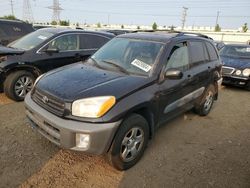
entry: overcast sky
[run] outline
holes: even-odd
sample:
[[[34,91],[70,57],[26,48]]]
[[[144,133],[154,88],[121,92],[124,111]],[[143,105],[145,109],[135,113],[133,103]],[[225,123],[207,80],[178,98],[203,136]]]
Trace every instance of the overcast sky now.
[[[60,16],[61,20],[70,20],[71,22],[88,23],[98,23],[96,22],[115,24],[123,24],[152,25],[153,21],[160,25],[164,25],[168,26],[172,25],[177,26],[181,25],[183,6],[187,7],[186,26],[215,26],[217,11],[220,11],[218,23],[224,28],[240,28],[244,23],[248,23],[250,28],[250,0],[154,0],[156,1],[150,0],[59,0],[61,6],[64,10],[62,11]],[[30,0],[33,16],[36,22],[50,22],[52,18],[52,10],[45,7],[51,6],[54,0]],[[11,14],[10,0],[0,0],[0,16]],[[13,0],[14,6],[14,13],[18,18],[22,19],[23,15],[23,6],[22,4],[23,0]]]

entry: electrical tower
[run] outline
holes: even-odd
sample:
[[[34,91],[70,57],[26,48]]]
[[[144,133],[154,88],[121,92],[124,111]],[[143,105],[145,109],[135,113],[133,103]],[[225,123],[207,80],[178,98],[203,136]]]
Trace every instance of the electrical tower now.
[[[188,8],[187,7],[183,7],[182,21],[181,19],[182,23],[182,30],[184,30],[184,28],[186,20],[187,12]]]
[[[14,0],[10,0],[11,10],[12,15],[14,16],[13,1]]]
[[[56,21],[58,24],[60,20],[60,12],[63,10],[60,6],[59,0],[53,0],[53,5],[46,8],[52,9],[53,11],[52,21]]]
[[[28,21],[29,23],[33,23],[34,21],[33,15],[31,7],[30,2],[29,0],[23,0],[23,19],[24,21]]]

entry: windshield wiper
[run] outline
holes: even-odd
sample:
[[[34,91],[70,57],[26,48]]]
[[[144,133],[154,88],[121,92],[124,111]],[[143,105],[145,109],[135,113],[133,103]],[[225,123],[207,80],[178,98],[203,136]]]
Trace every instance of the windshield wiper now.
[[[113,66],[117,68],[122,72],[126,74],[130,74],[129,73],[126,69],[121,66],[119,66],[119,65],[115,63],[110,60],[102,60],[102,62],[113,65]]]

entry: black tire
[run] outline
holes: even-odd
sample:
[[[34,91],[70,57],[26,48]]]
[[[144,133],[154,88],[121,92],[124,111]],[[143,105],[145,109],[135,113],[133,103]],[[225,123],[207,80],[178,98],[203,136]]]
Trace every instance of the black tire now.
[[[132,114],[122,122],[115,137],[111,147],[108,153],[108,159],[111,165],[117,169],[120,170],[125,170],[130,168],[136,164],[141,158],[148,143],[149,137],[149,127],[147,122],[143,116],[136,114]],[[132,152],[125,152],[126,149],[126,151],[132,150],[136,150],[138,149],[137,153],[134,157]],[[140,135],[142,135],[142,143],[136,142],[136,139],[141,137]],[[124,157],[127,159],[123,159],[122,150],[123,151],[124,151],[123,153],[127,153],[126,157]],[[136,133],[136,138],[133,138],[132,132]],[[130,136],[130,131],[131,133],[131,137],[132,138],[128,139]],[[126,143],[127,147],[122,144]],[[131,156],[130,158],[126,158],[127,156],[128,157]]]
[[[13,100],[18,101],[23,101],[27,93],[32,87],[34,83],[35,78],[33,74],[27,71],[15,71],[17,72],[10,73],[7,77],[4,83],[4,91],[7,97],[8,97]],[[24,82],[25,87],[23,91],[25,92],[21,93],[18,96],[18,91],[15,90],[15,87],[18,87],[21,80],[23,80],[25,83]],[[28,84],[28,81],[26,86],[26,82],[27,79],[30,79],[31,83]]]
[[[246,87],[246,90],[250,91],[250,81],[249,81]]]
[[[215,97],[215,86],[213,85],[209,85],[206,89],[202,96],[201,97],[198,103],[199,104],[196,104],[194,109],[196,113],[200,115],[200,116],[204,116],[208,115],[208,114],[210,111],[213,105]]]

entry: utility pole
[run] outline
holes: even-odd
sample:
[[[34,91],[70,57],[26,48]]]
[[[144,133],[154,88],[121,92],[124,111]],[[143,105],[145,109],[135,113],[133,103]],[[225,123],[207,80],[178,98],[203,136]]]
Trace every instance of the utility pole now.
[[[187,12],[188,8],[187,7],[183,7],[182,21],[181,19],[182,23],[182,30],[184,30],[184,28],[186,20]]]
[[[10,0],[11,8],[11,12],[14,17],[14,15],[13,2],[13,1],[14,0]]]
[[[30,2],[29,0],[23,0],[23,20],[25,21],[29,21],[27,22],[33,23],[34,21],[33,15],[31,7]]]
[[[46,8],[54,10],[53,11],[52,21],[56,21],[57,23],[58,24],[60,20],[60,14],[61,10],[63,10],[60,6],[59,0],[53,0],[53,5]]]
[[[215,27],[218,23],[218,22],[220,11],[217,11],[216,22]]]

